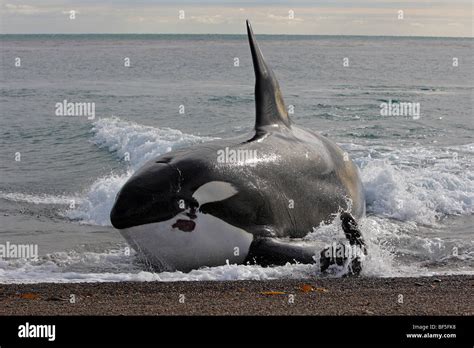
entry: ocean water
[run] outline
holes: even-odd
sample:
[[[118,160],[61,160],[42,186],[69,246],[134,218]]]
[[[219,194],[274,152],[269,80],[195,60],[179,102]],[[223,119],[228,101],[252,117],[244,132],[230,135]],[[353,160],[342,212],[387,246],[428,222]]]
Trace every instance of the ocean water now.
[[[254,123],[254,77],[248,45],[245,36],[193,35],[2,35],[1,42],[0,101],[0,243],[38,244],[39,257],[35,259],[0,259],[0,282],[53,282],[151,280],[211,280],[292,278],[319,276],[318,265],[291,265],[265,268],[258,266],[232,265],[195,270],[189,273],[173,272],[155,273],[139,262],[118,232],[110,226],[109,213],[117,191],[130,175],[148,159],[174,149],[251,131]],[[279,79],[286,104],[294,106],[293,122],[317,131],[339,143],[360,167],[367,203],[367,216],[360,223],[370,251],[364,263],[363,276],[375,277],[450,274],[474,274],[473,164],[474,160],[473,115],[473,39],[287,36],[257,36],[264,54]],[[325,245],[344,238],[339,223],[315,227],[303,241],[315,244],[315,254]],[[95,119],[55,115],[55,105],[64,101],[95,103]],[[381,104],[389,101],[419,103],[421,115],[381,116]],[[124,58],[130,58],[130,67],[124,67]],[[349,66],[343,66],[343,59],[348,58]],[[181,104],[186,112],[179,113]]]

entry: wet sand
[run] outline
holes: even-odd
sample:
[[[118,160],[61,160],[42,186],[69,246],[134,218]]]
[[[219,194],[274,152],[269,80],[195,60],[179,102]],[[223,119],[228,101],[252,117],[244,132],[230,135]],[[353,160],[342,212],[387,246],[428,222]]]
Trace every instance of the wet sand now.
[[[0,315],[474,315],[474,276],[440,276],[438,277],[404,278],[358,278],[246,281],[156,282],[82,283],[70,284],[0,284]]]

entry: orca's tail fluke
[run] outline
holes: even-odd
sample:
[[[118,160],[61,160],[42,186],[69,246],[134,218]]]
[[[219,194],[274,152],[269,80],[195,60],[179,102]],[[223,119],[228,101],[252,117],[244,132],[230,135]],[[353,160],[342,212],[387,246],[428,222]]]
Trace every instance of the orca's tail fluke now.
[[[258,131],[263,127],[268,126],[278,126],[283,125],[287,127],[291,127],[291,123],[285,106],[279,84],[272,70],[266,63],[255,38],[249,21],[247,19],[247,30],[254,68],[256,80],[255,87],[256,117],[255,129]]]

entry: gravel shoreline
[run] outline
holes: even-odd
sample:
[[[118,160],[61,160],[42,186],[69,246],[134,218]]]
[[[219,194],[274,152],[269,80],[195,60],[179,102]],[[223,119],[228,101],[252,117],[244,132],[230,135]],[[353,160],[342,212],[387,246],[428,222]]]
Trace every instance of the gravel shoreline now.
[[[154,282],[77,283],[0,284],[0,315],[474,315],[474,277],[469,275],[410,278],[341,278],[335,279],[321,278],[290,280],[245,281]]]

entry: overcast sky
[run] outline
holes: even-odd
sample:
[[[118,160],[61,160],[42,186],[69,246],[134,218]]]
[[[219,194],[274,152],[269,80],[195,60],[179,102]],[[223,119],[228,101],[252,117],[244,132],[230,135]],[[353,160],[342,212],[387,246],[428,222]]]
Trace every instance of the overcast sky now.
[[[189,1],[138,0],[134,1],[114,0],[37,0],[33,1],[11,0],[0,0],[0,33],[206,33],[243,34],[245,30],[244,22],[248,17],[259,34],[305,34],[328,35],[388,35],[473,37],[473,11],[472,0],[440,0],[436,1],[420,0],[327,0],[271,1],[255,0],[229,1],[221,0]],[[70,19],[70,10],[75,10],[76,19]],[[180,10],[184,11],[184,19],[179,19]],[[290,19],[292,12],[295,17]]]

